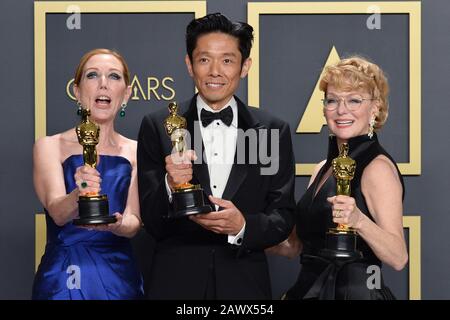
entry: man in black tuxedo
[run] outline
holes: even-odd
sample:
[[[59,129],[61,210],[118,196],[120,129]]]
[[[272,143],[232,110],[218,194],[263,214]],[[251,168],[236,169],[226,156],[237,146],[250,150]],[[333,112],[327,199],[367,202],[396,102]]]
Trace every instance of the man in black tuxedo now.
[[[191,100],[181,104],[177,113],[186,119],[191,142],[201,141],[193,145],[195,150],[188,150],[177,157],[171,155],[172,145],[163,124],[168,115],[168,110],[159,110],[144,117],[140,129],[138,141],[138,176],[141,213],[145,228],[155,240],[156,244],[148,286],[148,298],[156,299],[271,299],[270,277],[264,249],[281,242],[287,238],[293,226],[294,198],[294,161],[290,132],[288,124],[256,108],[249,108],[234,95],[241,79],[246,76],[251,65],[250,53],[253,37],[253,28],[245,23],[233,23],[224,16],[217,13],[194,20],[187,26],[186,41],[187,49],[186,64],[199,92]],[[190,181],[203,187],[206,201],[217,211],[175,219],[167,219],[168,212],[172,209],[172,194],[174,186]],[[269,161],[264,157],[269,149],[271,153]]]

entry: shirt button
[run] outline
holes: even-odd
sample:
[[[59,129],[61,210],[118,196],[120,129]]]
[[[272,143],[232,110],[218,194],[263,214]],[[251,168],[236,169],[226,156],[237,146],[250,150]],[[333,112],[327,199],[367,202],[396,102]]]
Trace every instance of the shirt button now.
[[[241,244],[242,242],[242,238],[238,238],[237,241],[238,244]]]
[[[214,153],[214,156],[217,156],[218,154],[219,153]]]
[[[213,188],[217,188],[216,184],[215,186],[214,184]]]
[[[217,125],[220,125],[220,122],[216,122]]]

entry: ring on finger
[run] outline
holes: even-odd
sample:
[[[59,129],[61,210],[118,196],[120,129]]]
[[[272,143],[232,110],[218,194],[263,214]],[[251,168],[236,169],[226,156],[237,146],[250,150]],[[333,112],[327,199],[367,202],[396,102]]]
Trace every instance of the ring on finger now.
[[[82,181],[80,185],[82,187],[80,188],[84,188],[83,189],[87,187],[88,185],[86,181]]]
[[[339,209],[338,208],[336,215],[335,216],[336,218],[340,218],[341,216],[341,211],[343,210]]]

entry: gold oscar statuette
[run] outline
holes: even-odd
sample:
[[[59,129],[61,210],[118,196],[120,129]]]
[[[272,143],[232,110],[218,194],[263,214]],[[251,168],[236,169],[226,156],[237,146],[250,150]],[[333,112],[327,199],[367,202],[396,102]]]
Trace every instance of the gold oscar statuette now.
[[[352,259],[359,258],[362,256],[361,252],[357,250],[356,245],[358,236],[355,230],[344,224],[338,224],[336,228],[330,228],[326,235],[326,248],[321,250],[320,255],[330,259]],[[348,156],[349,150],[349,146],[347,143],[343,143],[340,148],[339,156],[332,160],[332,171],[336,181],[336,195],[340,195],[351,196],[351,181],[355,175],[356,163],[353,159]]]
[[[79,197],[78,204],[79,214],[79,218],[73,220],[73,225],[94,225],[107,224],[116,222],[116,218],[113,216],[109,216],[109,207],[107,195],[100,195],[99,193],[86,193]],[[90,110],[83,107],[81,115],[82,119],[79,125],[75,128],[78,140],[83,148],[83,158],[84,164],[93,168],[96,168],[98,159],[96,147],[99,141],[100,127],[95,123],[89,119],[90,114]]]
[[[171,218],[176,218],[195,214],[208,213],[212,211],[211,205],[205,205],[203,193],[203,190],[199,184],[194,185],[189,182],[185,182],[185,183],[174,186],[174,191],[172,194],[172,201],[173,211],[169,212],[168,217]],[[178,114],[178,106],[176,102],[171,102],[168,107],[169,111],[169,115],[165,120],[163,124],[166,132],[171,140],[174,152],[180,154],[186,151],[186,146],[187,124],[186,119]]]
[[[341,147],[339,156],[332,161],[332,170],[333,174],[336,179],[337,190],[336,191],[336,195],[342,195],[351,196],[351,187],[350,182],[353,178],[355,174],[356,164],[354,160],[348,156],[348,148],[349,148],[347,143],[343,143]],[[353,232],[355,231],[343,224],[338,224],[338,225],[335,231],[338,232]]]

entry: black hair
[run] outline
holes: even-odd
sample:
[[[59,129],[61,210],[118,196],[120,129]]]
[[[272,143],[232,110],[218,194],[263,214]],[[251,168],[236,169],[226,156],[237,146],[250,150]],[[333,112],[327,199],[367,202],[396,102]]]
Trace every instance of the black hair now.
[[[244,22],[232,22],[225,16],[220,13],[213,13],[197,19],[192,20],[186,28],[186,45],[187,53],[192,63],[192,58],[193,52],[196,47],[198,38],[202,35],[215,32],[218,32],[230,35],[238,39],[239,43],[239,48],[242,58],[241,66],[250,55],[253,39],[253,28],[248,24]]]

